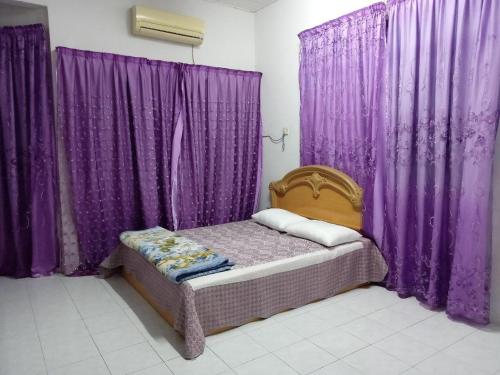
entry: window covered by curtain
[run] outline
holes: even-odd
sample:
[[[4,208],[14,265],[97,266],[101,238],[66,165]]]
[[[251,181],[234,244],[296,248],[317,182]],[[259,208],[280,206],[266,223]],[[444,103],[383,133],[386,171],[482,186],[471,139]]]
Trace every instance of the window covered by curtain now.
[[[66,232],[74,219],[77,247],[66,241],[62,256],[62,267],[68,274],[78,267],[78,272],[92,272],[119,242],[119,235],[123,230],[144,228],[159,225],[169,228],[173,227],[171,192],[171,161],[174,126],[179,114],[177,89],[179,82],[179,68],[177,64],[124,56],[59,48],[57,52],[58,58],[58,118],[64,138],[67,170],[61,170],[61,174],[68,173],[70,198],[62,200],[71,207],[63,207],[63,235],[72,235]]]
[[[331,166],[348,174],[363,187],[365,204],[364,227],[367,232],[372,233],[373,192],[376,154],[376,133],[381,121],[380,100],[382,92],[383,60],[385,49],[385,3],[378,3],[300,33],[300,85],[301,165],[319,164]]]
[[[500,2],[493,0],[472,1],[468,0],[391,0],[388,5],[387,78],[386,117],[380,139],[382,156],[379,160],[384,207],[383,233],[377,235],[389,265],[388,286],[404,296],[412,295],[432,307],[446,307],[447,312],[452,316],[480,323],[488,323],[491,238],[491,179],[496,130],[499,119],[500,99]]]
[[[55,160],[53,108],[49,44],[42,25],[0,28],[0,202],[0,274],[18,277],[47,275],[56,269],[58,252],[56,206],[57,190]]]
[[[92,273],[119,242],[121,231],[142,229],[159,225],[169,229],[193,227],[246,219],[252,214],[257,203],[260,172],[261,130],[260,113],[260,73],[179,64],[118,55],[61,48],[57,49],[58,59],[58,118],[64,140],[60,161],[62,229],[63,248],[61,266],[65,273]]]
[[[182,142],[180,143],[177,176],[177,187],[174,206],[176,211],[177,227],[181,229],[218,224],[246,219],[253,213],[258,203],[258,193],[260,185],[261,126],[260,109],[260,89],[261,73],[249,72],[189,65],[183,67],[183,83],[182,87],[183,109],[179,130],[182,134]]]

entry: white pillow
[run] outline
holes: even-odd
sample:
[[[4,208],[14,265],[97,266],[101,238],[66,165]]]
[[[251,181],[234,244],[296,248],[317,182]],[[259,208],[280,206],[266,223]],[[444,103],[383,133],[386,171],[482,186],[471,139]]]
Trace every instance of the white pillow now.
[[[306,221],[310,220],[306,218],[283,209],[275,208],[271,208],[263,210],[252,215],[252,219],[261,224],[274,229],[284,232],[289,225]]]
[[[295,236],[313,241],[328,247],[336,246],[342,244],[355,241],[362,237],[360,233],[352,229],[342,226],[328,223],[323,221],[314,220],[310,220],[306,222],[297,223],[290,225],[285,229],[287,233]]]

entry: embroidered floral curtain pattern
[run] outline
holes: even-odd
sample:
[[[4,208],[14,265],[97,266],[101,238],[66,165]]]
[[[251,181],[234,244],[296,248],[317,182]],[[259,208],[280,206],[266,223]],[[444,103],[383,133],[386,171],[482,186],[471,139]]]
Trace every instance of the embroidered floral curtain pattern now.
[[[487,323],[489,319],[489,295],[491,236],[491,181],[495,139],[500,110],[500,49],[498,43],[500,36],[500,4],[497,0],[469,1],[465,0],[447,1],[391,0],[388,5],[387,84],[384,125],[380,140],[381,155],[379,167],[382,177],[384,231],[377,236],[389,264],[387,286],[404,296],[413,295],[431,307],[445,307],[449,315],[479,323]]]
[[[494,146],[500,108],[500,54],[499,41],[500,5],[499,1],[389,0],[387,13],[383,4],[376,4],[300,34],[301,44],[300,84],[301,92],[301,164],[326,164],[348,172],[365,190],[364,229],[375,237],[389,265],[386,286],[404,296],[414,296],[432,308],[445,307],[450,316],[478,323],[487,323],[489,319],[489,294],[491,239],[491,181]],[[384,25],[388,13],[388,30]]]
[[[246,72],[202,66],[184,66],[182,86],[183,106],[181,122],[182,140],[177,173],[178,187],[183,190],[175,195],[175,206],[178,211],[177,218],[177,228],[182,229],[212,225],[248,219],[256,208],[260,183],[261,149],[260,86],[261,74],[256,72]]]
[[[254,181],[260,172],[260,158],[252,158],[254,152],[260,149],[260,115],[248,121],[248,108],[243,108],[243,101],[258,102],[259,94],[260,74],[205,67],[192,67],[187,65],[109,54],[58,48],[58,109],[59,123],[63,130],[67,168],[60,173],[68,172],[69,192],[62,189],[63,267],[66,273],[91,273],[119,242],[119,234],[126,230],[142,229],[159,225],[169,229],[193,227],[209,221],[214,215],[222,222],[246,218],[252,213],[258,196],[258,185]],[[219,200],[190,221],[183,218],[192,217],[191,206],[185,204],[184,196],[200,202],[196,193],[210,191],[210,197],[203,193],[204,198],[226,197],[234,192],[214,176],[222,176],[237,179],[231,183],[249,196],[232,203],[229,208]],[[206,102],[191,103],[199,93],[188,96],[181,94],[202,89],[210,92]],[[217,164],[198,165],[199,158],[209,160],[216,153]],[[222,136],[201,137],[207,131],[217,132]],[[193,110],[184,108],[193,108],[200,115],[191,122]],[[229,167],[234,165],[237,172],[228,175]],[[256,87],[251,78],[257,76],[259,80]],[[233,137],[223,138],[226,132]],[[256,145],[255,149],[243,145]]]
[[[0,28],[0,200],[3,204],[0,208],[0,275],[19,277],[47,275],[55,271],[58,261],[57,219],[56,213],[57,177],[55,165],[54,122],[49,43],[42,25],[25,26]]]
[[[321,164],[330,166],[349,174],[364,190],[365,214],[364,228],[370,233],[372,232],[373,192],[376,156],[376,132],[381,120],[380,101],[382,92],[383,72],[383,58],[385,50],[385,3],[378,3],[300,33],[300,71],[299,75],[301,104],[300,112],[301,132],[301,165]]]
[[[120,233],[127,229],[137,229],[161,225],[169,228],[173,227],[170,176],[173,132],[175,121],[179,114],[175,107],[179,70],[176,64],[131,57],[58,48],[58,117],[64,139],[69,175],[72,215],[75,222],[79,257],[78,272],[92,272],[117,244]],[[69,271],[76,264],[67,264],[65,268]]]

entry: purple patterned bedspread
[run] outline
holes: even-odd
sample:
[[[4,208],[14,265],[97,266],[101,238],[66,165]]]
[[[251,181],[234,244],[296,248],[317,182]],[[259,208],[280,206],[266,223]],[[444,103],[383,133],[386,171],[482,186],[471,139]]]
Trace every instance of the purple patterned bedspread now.
[[[203,245],[226,257],[235,263],[233,269],[251,266],[323,250],[328,248],[317,243],[288,235],[261,225],[251,220],[177,231],[178,234],[190,238]]]
[[[105,276],[122,266],[132,274],[148,291],[160,307],[169,311],[175,320],[174,328],[185,336],[185,348],[182,354],[186,359],[192,359],[203,353],[206,335],[219,328],[242,325],[254,318],[266,318],[279,312],[292,308],[296,308],[317,300],[330,297],[342,291],[365,283],[382,281],[387,273],[387,266],[379,251],[372,241],[362,238],[363,248],[348,253],[322,263],[245,281],[207,287],[193,290],[189,283],[175,284],[169,281],[137,252],[123,245],[119,246],[101,265],[101,272]],[[246,221],[182,231],[178,231],[183,235],[194,239],[239,263],[240,267],[247,266],[307,253],[326,248],[313,242],[296,238],[274,231],[250,221]]]

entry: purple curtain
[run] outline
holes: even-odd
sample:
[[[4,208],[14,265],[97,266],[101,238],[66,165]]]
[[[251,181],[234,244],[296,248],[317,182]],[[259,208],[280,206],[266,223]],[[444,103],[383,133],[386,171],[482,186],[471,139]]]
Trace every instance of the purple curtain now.
[[[378,237],[389,265],[388,286],[404,296],[413,295],[431,307],[445,307],[450,316],[486,324],[489,319],[489,299],[491,228],[491,178],[496,130],[499,119],[500,97],[500,2],[496,0],[425,0],[393,0],[389,2],[389,15],[387,49],[387,114],[381,139],[379,166],[384,205],[384,231]]]
[[[258,202],[258,194],[260,186],[261,143],[260,90],[261,73],[247,72],[202,66],[184,65],[183,70],[183,83],[182,87],[183,107],[178,136],[182,138],[178,152],[177,184],[175,198],[175,209],[178,222],[176,227],[180,229],[211,225],[247,219],[254,211]]]
[[[383,58],[385,50],[385,3],[378,3],[300,33],[300,85],[301,165],[320,164],[327,165],[343,171],[352,177],[364,190],[365,213],[363,226],[368,233],[372,233],[373,192],[376,157],[376,132],[381,122],[380,100],[382,92],[383,72]]]
[[[178,64],[110,54],[76,50],[58,47],[58,116],[64,139],[65,163],[61,163],[62,199],[63,269],[68,273],[91,273],[118,243],[120,232],[160,225],[170,229],[214,224],[245,219],[253,213],[258,199],[261,148],[260,97],[260,73]],[[66,175],[70,189],[63,187]]]
[[[70,187],[72,213],[74,218],[79,249],[79,273],[92,272],[117,244],[121,231],[162,225],[167,228],[173,228],[171,192],[171,161],[174,127],[179,115],[178,103],[179,68],[177,64],[124,56],[75,50],[57,47],[58,65],[58,118],[65,140]]]
[[[56,268],[58,250],[56,208],[57,186],[56,181],[53,110],[50,53],[49,45],[42,25],[0,28],[0,199],[2,203],[0,210],[0,274],[18,277],[48,275]]]

